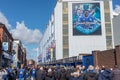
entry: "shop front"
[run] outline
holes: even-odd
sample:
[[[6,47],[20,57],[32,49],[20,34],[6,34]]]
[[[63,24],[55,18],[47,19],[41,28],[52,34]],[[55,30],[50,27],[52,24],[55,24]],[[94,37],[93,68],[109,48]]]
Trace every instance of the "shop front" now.
[[[6,52],[2,52],[2,67],[6,67],[11,65],[12,61],[12,56],[10,55]]]

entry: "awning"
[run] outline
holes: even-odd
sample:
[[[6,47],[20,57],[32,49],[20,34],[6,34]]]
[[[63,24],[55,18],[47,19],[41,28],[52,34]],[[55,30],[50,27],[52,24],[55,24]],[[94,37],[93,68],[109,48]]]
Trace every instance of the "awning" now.
[[[4,57],[5,58],[12,60],[12,56],[5,52],[2,53],[2,54]]]

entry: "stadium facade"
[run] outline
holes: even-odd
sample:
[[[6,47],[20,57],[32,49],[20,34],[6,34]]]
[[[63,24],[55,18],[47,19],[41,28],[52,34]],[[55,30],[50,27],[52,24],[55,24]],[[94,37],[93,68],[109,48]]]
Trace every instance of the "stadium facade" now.
[[[39,51],[40,55],[38,58],[39,58],[39,62],[45,62],[62,59],[74,56],[78,56],[80,54],[89,54],[94,50],[104,50],[113,48],[114,44],[113,38],[112,19],[112,1],[110,0],[68,0],[58,0],[48,23],[46,27],[46,29],[42,38],[40,41],[39,47]]]

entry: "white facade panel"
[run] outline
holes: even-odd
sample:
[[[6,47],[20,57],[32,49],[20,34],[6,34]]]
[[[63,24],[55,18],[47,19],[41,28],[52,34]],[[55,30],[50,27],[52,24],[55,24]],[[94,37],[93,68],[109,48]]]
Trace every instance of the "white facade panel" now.
[[[69,6],[68,12],[69,11],[68,13],[69,15],[69,20],[68,18],[69,22],[69,57],[76,56],[80,53],[91,53],[91,51],[96,50],[105,50],[106,48],[106,39],[105,34],[106,36],[105,31],[105,25],[104,21],[105,23],[104,14],[104,8],[102,0],[100,3],[100,7],[101,11],[100,9],[101,13],[101,26],[102,24],[101,28],[102,34],[100,35],[74,35],[73,37],[73,28],[72,24],[73,26],[72,20],[73,16],[72,18],[72,3],[79,3],[81,2],[69,2],[68,6]],[[91,1],[92,2],[87,2],[88,3],[95,3]],[[86,2],[82,2],[82,3],[86,3]],[[98,0],[97,3],[99,3]]]
[[[114,42],[115,46],[120,45],[120,26],[119,28],[120,22],[120,13],[119,15],[114,17],[113,20],[113,26],[114,38]]]
[[[40,48],[40,54],[42,54],[42,62],[45,62],[50,60],[48,59],[47,58],[48,50],[50,50],[51,46],[52,41],[53,43],[54,37],[54,17],[55,16],[51,15],[51,18],[46,26],[46,29],[44,33],[44,36],[43,36],[41,41],[40,42],[39,48],[40,46],[39,50]]]
[[[111,26],[112,38],[112,48],[116,48],[113,46],[115,46],[114,42],[114,38],[113,29],[113,20],[112,22],[113,16],[113,6],[112,8],[113,4],[112,6],[112,1],[109,1],[109,6],[110,4],[109,8],[110,6],[110,11],[111,13],[110,14]]]
[[[57,3],[56,7],[55,8],[55,14],[54,12],[55,18],[55,35],[56,49],[56,60],[64,58],[63,57],[63,52],[62,39],[62,3]]]

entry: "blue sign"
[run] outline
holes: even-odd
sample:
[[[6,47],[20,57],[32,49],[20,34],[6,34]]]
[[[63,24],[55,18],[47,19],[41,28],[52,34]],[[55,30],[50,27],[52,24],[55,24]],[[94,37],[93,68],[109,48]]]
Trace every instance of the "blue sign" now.
[[[3,42],[2,45],[2,50],[7,51],[8,49],[8,42]]]

